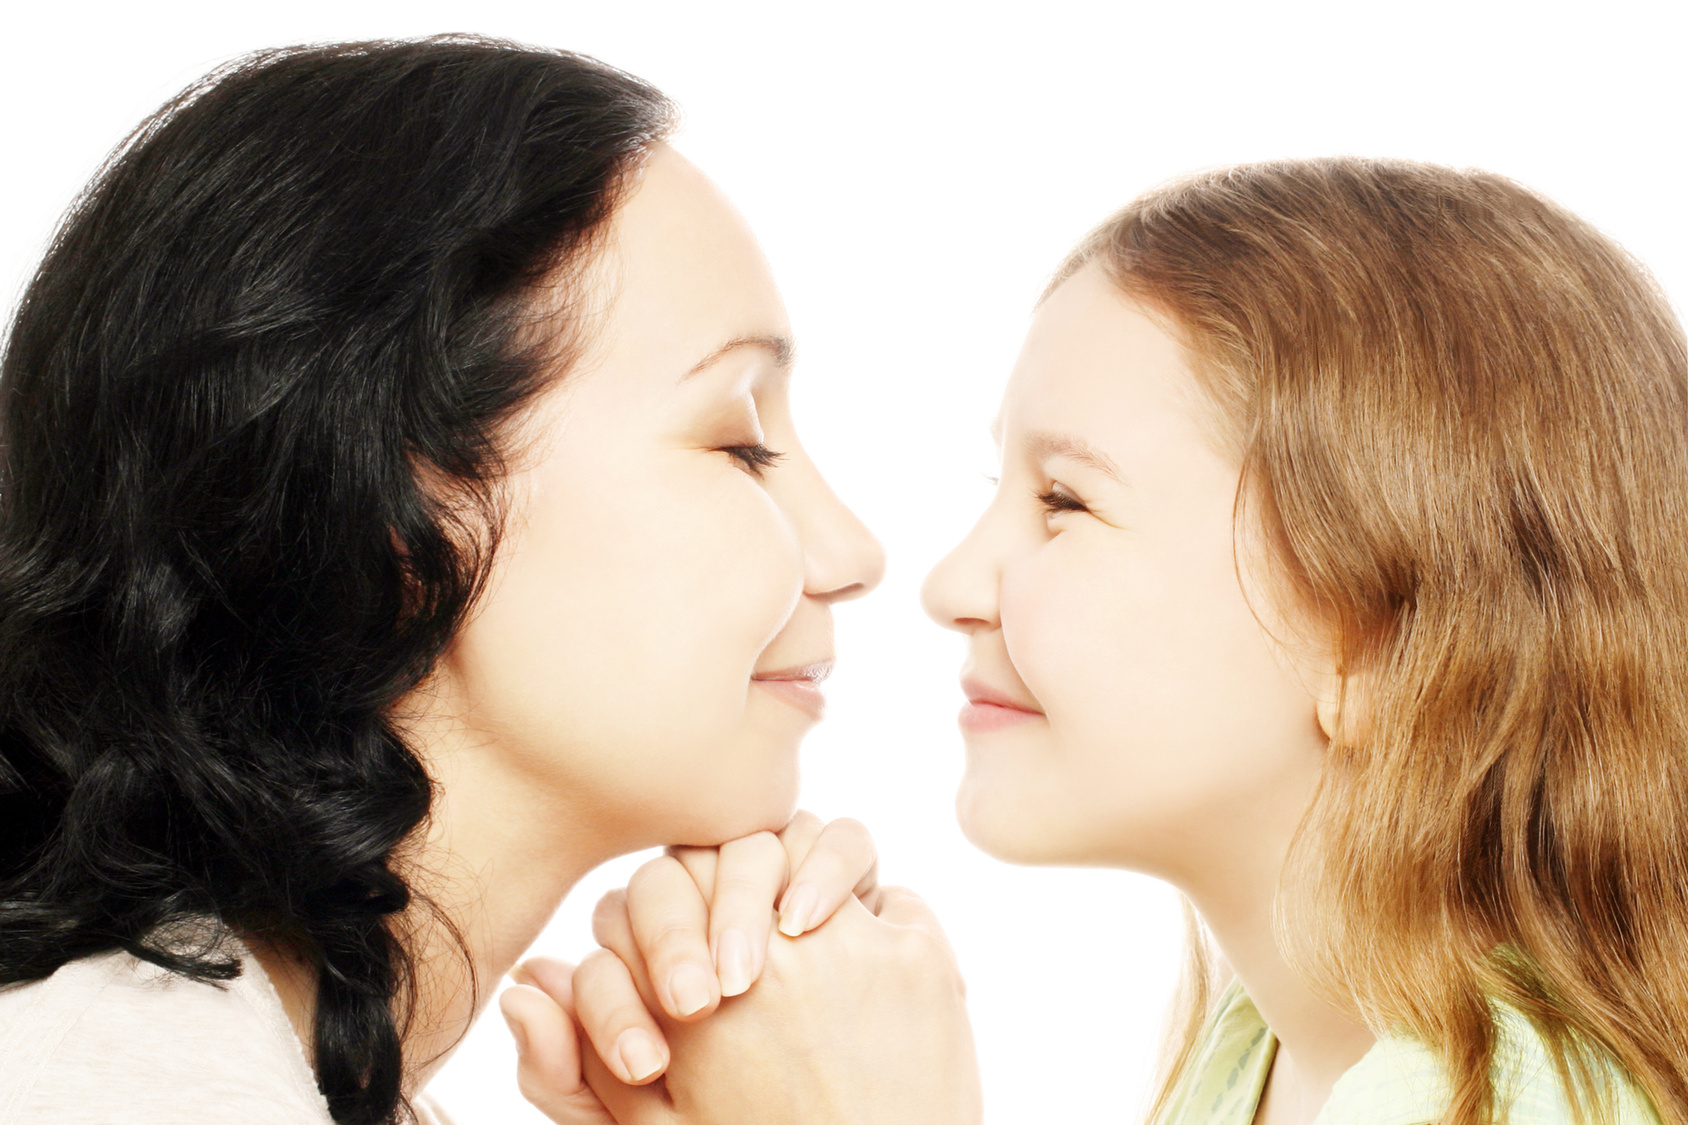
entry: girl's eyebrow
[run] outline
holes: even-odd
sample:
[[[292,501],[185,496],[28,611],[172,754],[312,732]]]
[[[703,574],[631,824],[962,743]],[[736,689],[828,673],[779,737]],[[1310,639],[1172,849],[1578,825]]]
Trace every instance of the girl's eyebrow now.
[[[782,371],[789,370],[794,363],[795,347],[790,337],[782,335],[747,335],[732,338],[710,352],[693,365],[682,377],[682,382],[702,372],[731,352],[743,347],[756,347],[765,349],[770,352],[778,369]]]
[[[1110,456],[1082,438],[1075,435],[1040,431],[1027,435],[1024,445],[1027,452],[1035,461],[1041,462],[1057,457],[1063,457],[1089,467],[1122,485],[1127,484],[1126,476]]]

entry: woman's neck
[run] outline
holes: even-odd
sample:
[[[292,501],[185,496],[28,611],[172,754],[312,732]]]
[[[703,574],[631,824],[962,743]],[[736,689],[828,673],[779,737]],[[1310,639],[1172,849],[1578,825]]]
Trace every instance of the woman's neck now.
[[[410,718],[405,729],[435,784],[434,806],[414,837],[393,860],[414,891],[413,905],[394,927],[414,961],[416,1006],[405,1036],[406,1092],[417,1093],[452,1053],[503,977],[542,931],[570,889],[592,868],[624,849],[606,848],[602,833],[589,829],[584,811],[560,808],[554,794],[507,769],[508,758],[459,725],[422,718]],[[316,971],[284,945],[248,936],[248,945],[275,987],[292,1026],[313,1063]]]
[[[565,807],[550,789],[509,769],[510,758],[459,727],[418,740],[437,793],[424,835],[402,858],[403,869],[419,900],[407,919],[417,976],[417,1009],[405,1045],[409,1089],[419,1090],[446,1059],[517,959],[532,945],[573,886],[592,869],[624,849],[607,845],[604,833],[593,829],[585,810]]]

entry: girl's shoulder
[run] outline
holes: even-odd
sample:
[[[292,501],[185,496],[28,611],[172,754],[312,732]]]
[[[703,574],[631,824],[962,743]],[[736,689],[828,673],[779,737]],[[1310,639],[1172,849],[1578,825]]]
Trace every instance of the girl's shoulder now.
[[[1214,1004],[1174,1097],[1160,1120],[1168,1125],[1247,1125],[1252,1121],[1276,1051],[1276,1041],[1241,985],[1234,980]],[[1381,1037],[1370,1051],[1339,1079],[1314,1125],[1432,1125],[1443,1117],[1450,1103],[1445,1073],[1436,1055],[1423,1044],[1403,1036]],[[1577,1125],[1572,1111],[1546,1045],[1534,1027],[1516,1010],[1502,1006],[1496,1012],[1503,1036],[1494,1069],[1502,1125]],[[1620,1071],[1608,1070],[1609,1115],[1605,1125],[1660,1125],[1648,1099]]]
[[[243,957],[241,976],[223,984],[189,980],[118,950],[67,963],[47,979],[0,988],[0,1125],[101,1121],[119,1125],[196,1125],[201,1122],[237,1120],[262,1125],[327,1125],[331,1120],[302,1049],[266,976],[250,956]]]
[[[1340,1078],[1314,1125],[1428,1125],[1440,1119],[1450,1102],[1444,1071],[1434,1052],[1416,1040],[1394,1036],[1381,1038],[1366,1056]],[[1513,1008],[1502,1006],[1496,1012],[1502,1034],[1493,1072],[1499,1102],[1497,1120],[1505,1125],[1575,1125],[1577,1120],[1544,1040],[1531,1023]],[[1609,1098],[1607,1125],[1659,1125],[1659,1119],[1647,1098],[1621,1073],[1608,1067],[1605,1091]]]

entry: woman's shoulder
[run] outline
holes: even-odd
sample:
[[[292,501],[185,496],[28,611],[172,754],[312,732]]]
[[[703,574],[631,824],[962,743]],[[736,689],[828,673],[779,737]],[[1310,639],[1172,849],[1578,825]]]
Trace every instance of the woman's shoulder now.
[[[1401,1036],[1382,1037],[1365,1057],[1340,1078],[1315,1125],[1424,1125],[1438,1120],[1449,1104],[1445,1071],[1436,1055],[1420,1042]],[[1544,1039],[1531,1023],[1515,1010],[1502,1005],[1496,1012],[1501,1034],[1493,1071],[1499,1111],[1496,1120],[1507,1125],[1573,1125],[1577,1120]],[[1648,1100],[1621,1071],[1605,1067],[1610,1125],[1658,1125],[1659,1119]]]
[[[189,980],[118,950],[68,963],[47,979],[0,988],[0,1125],[101,1122],[113,1125],[196,1125],[200,1122],[234,1120],[261,1125],[326,1125],[330,1118],[303,1052],[266,977],[251,956],[243,957],[241,977],[223,984]]]

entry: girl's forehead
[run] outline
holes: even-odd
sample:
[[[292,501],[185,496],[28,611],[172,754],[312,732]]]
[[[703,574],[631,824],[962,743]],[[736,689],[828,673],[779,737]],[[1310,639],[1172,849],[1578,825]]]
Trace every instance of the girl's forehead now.
[[[1151,430],[1187,424],[1193,412],[1190,392],[1195,382],[1179,343],[1129,298],[1119,292],[1100,272],[1081,271],[1054,292],[1040,308],[1017,363],[991,434],[1001,446],[1037,436],[1046,453],[1063,444],[1106,450],[1115,441]]]

